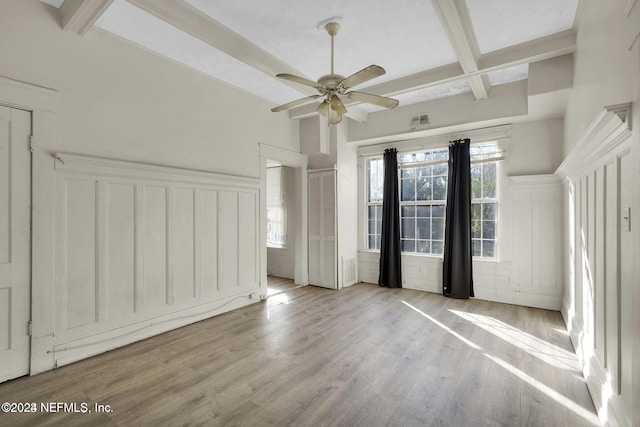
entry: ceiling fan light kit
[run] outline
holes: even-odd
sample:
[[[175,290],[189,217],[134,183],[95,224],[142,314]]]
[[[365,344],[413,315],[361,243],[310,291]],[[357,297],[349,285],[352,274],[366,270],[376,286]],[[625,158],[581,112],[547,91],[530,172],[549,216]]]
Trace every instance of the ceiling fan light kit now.
[[[322,99],[317,111],[321,115],[328,118],[329,125],[334,125],[342,122],[342,116],[348,112],[341,97],[360,102],[373,104],[391,109],[398,106],[398,100],[381,96],[355,91],[349,91],[350,88],[385,74],[386,72],[383,68],[377,65],[371,65],[347,77],[334,73],[334,38],[341,27],[334,16],[323,26],[331,38],[331,73],[320,77],[317,82],[287,73],[277,74],[276,77],[315,88],[320,94],[306,97],[275,107],[271,111],[276,113],[313,100]]]

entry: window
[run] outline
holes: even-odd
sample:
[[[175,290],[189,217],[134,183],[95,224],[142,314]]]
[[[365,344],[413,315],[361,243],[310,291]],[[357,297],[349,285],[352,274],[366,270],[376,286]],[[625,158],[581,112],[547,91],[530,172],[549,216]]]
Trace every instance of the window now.
[[[284,170],[282,166],[277,166],[267,168],[267,246],[283,248],[286,244],[286,205],[284,187]]]
[[[442,255],[444,246],[445,211],[448,169],[448,149],[438,149],[431,151],[399,154],[398,159],[400,194],[401,226],[401,247],[403,252],[423,254]],[[472,238],[473,256],[492,258],[496,257],[496,210],[497,200],[496,191],[497,161],[501,158],[495,142],[471,146],[472,204]],[[380,248],[381,221],[384,172],[382,157],[372,157],[367,160],[367,211],[368,249],[376,250]]]
[[[471,158],[478,160],[471,165],[472,193],[472,256],[494,258],[496,251],[496,176],[497,162],[490,157],[496,152],[494,144],[471,146]]]
[[[371,158],[367,160],[367,216],[368,220],[367,229],[367,240],[369,249],[380,249],[380,241],[382,217],[382,204],[383,192],[384,170],[382,156],[375,158]]]
[[[444,245],[444,223],[447,179],[448,169],[447,160],[448,150],[425,152],[399,155],[400,193],[401,225],[401,248],[403,252],[433,254],[442,254]]]

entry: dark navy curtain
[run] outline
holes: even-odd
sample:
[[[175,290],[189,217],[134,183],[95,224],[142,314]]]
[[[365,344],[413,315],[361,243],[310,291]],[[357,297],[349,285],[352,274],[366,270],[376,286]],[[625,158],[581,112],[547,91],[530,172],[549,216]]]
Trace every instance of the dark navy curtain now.
[[[385,150],[383,160],[384,170],[382,220],[379,274],[379,285],[394,288],[402,288],[401,268],[400,223],[397,150],[394,148]]]
[[[474,296],[473,285],[472,261],[471,222],[471,183],[470,160],[470,139],[451,141],[449,145],[448,176],[445,228],[443,274],[443,294],[448,297],[465,299]]]

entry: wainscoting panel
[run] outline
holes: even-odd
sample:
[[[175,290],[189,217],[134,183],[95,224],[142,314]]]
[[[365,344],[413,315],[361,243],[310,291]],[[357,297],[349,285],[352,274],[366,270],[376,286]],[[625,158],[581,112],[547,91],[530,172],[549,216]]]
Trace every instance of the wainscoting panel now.
[[[511,238],[513,250],[511,286],[534,297],[543,295],[548,301],[546,308],[559,310],[561,306],[563,270],[562,255],[562,181],[553,175],[536,175],[532,176],[510,176],[510,196],[512,219],[512,234]]]
[[[633,342],[633,286],[638,284],[633,278],[633,267],[638,258],[634,252],[631,230],[626,226],[625,213],[632,203],[631,133],[629,121],[630,105],[606,107],[555,173],[565,180],[567,224],[574,224],[575,236],[566,240],[572,243],[565,249],[566,278],[565,293],[570,296],[564,299],[562,313],[581,362],[592,398],[601,418],[611,425],[630,426],[634,407],[632,386]]]
[[[259,292],[259,180],[134,163],[58,154],[56,164],[56,304],[55,361],[61,365],[250,303],[249,294]]]

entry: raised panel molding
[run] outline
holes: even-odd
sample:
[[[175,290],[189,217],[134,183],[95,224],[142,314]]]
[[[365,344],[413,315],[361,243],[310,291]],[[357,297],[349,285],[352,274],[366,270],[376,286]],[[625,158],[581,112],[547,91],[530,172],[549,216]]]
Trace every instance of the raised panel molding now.
[[[257,301],[249,295],[259,292],[260,239],[259,180],[255,179],[130,162],[62,154],[57,154],[55,164],[56,245],[55,252],[57,277],[55,282],[56,312],[54,359],[58,366]]]
[[[638,259],[633,246],[624,247],[624,242],[629,242],[629,233],[622,228],[621,209],[632,205],[630,201],[637,178],[632,178],[630,165],[632,153],[631,104],[623,104],[603,108],[555,173],[564,181],[565,220],[567,224],[566,243],[564,250],[565,280],[562,313],[583,368],[587,385],[600,417],[612,425],[633,426],[633,393],[628,385],[631,380],[631,366],[637,358],[630,349],[633,297],[628,284],[637,282],[638,278],[630,275],[631,259]],[[626,282],[628,291],[624,296]]]
[[[511,238],[513,249],[512,264],[511,287],[532,295],[546,296],[546,308],[560,310],[562,303],[563,276],[562,251],[562,182],[556,175],[534,175],[532,176],[513,176],[509,178],[510,190],[512,234]]]

